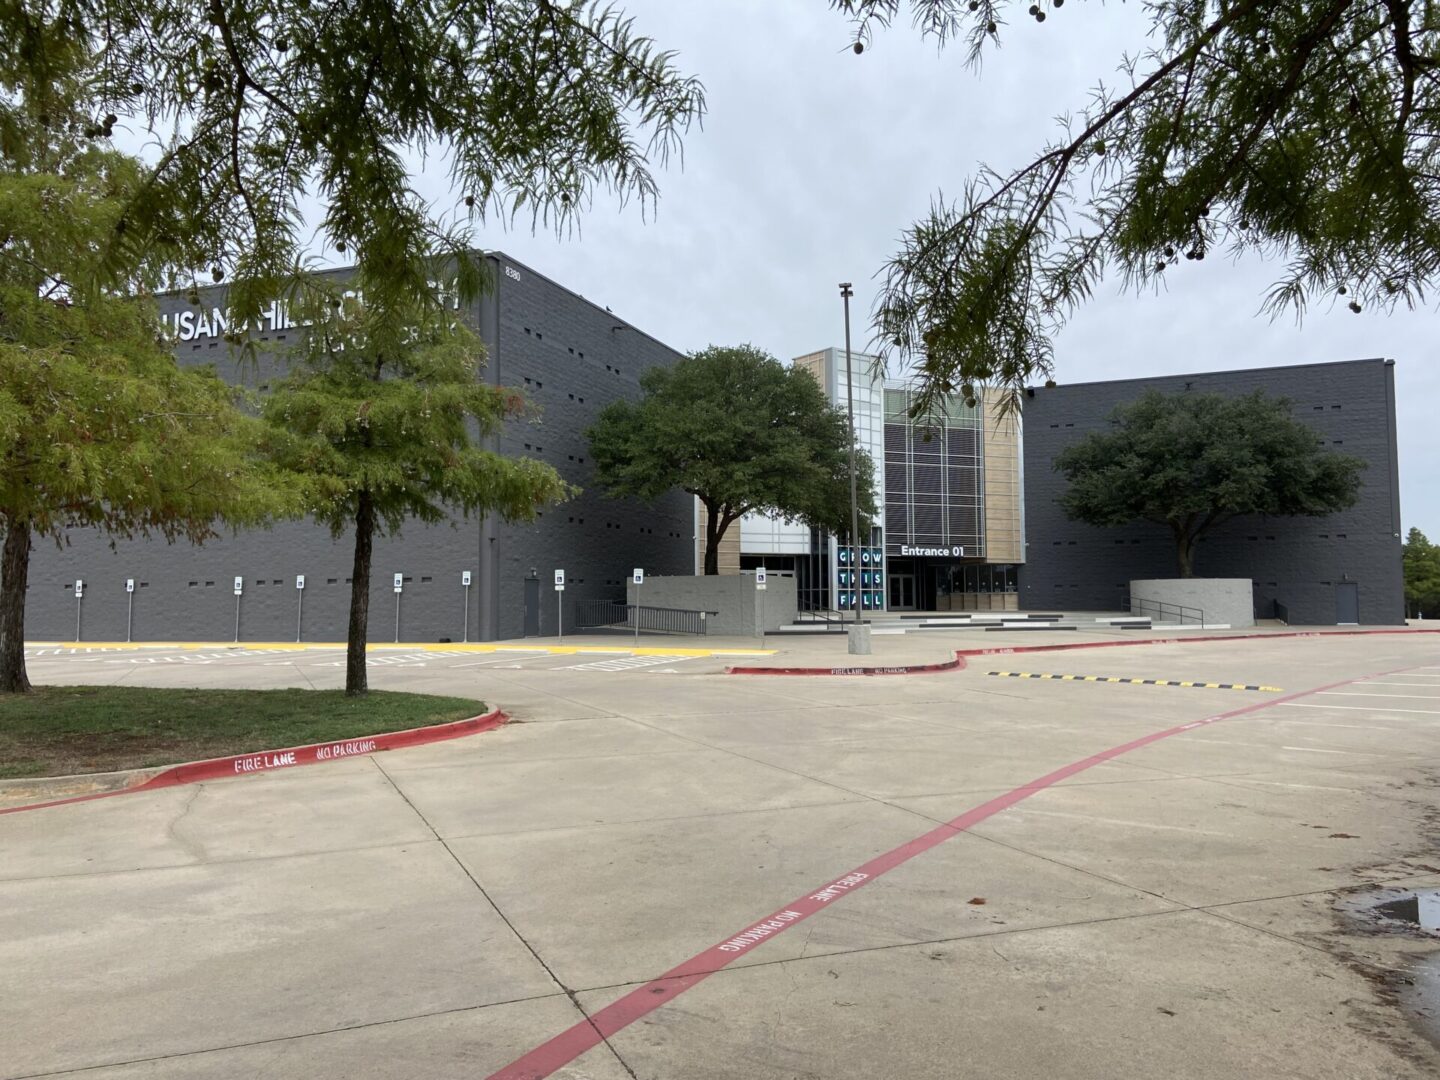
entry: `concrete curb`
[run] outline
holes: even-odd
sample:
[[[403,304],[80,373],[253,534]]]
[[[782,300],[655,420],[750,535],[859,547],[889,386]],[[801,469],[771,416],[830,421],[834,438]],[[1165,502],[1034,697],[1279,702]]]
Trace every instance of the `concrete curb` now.
[[[1440,633],[1440,629],[1395,629],[1369,630],[1301,631],[1227,634],[1087,642],[1080,642],[958,650],[956,657],[1005,655],[1023,653],[1061,651],[1094,648],[1235,641],[1251,639],[1308,638],[1391,635],[1396,634],[1429,634]]]
[[[926,674],[957,670],[966,667],[966,662],[958,652],[954,659],[930,664],[867,667],[861,666],[821,668],[789,667],[770,668],[750,667],[726,667],[726,675],[810,675],[833,676],[884,676]]]
[[[251,775],[449,740],[498,728],[510,719],[501,708],[483,714],[459,721],[339,741],[209,759],[165,767],[99,774],[85,774],[18,782],[39,787],[48,781],[56,786],[35,794],[53,794],[84,785],[86,781],[102,790],[34,803],[0,808],[0,815],[40,809],[227,777]],[[0,790],[15,791],[8,785],[0,785]]]
[[[727,667],[725,673],[731,675],[873,676],[925,674],[965,669],[967,657],[1091,649],[1096,648],[1285,638],[1313,638],[1351,636],[1374,636],[1392,634],[1440,634],[1440,629],[1385,628],[1372,630],[1291,631],[1115,640],[1034,645],[1001,646],[993,648],[956,650],[954,661],[925,664],[872,667]]]

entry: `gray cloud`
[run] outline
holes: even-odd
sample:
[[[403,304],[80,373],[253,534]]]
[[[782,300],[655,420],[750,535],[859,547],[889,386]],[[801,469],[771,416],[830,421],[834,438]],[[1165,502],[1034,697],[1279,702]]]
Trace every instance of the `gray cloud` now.
[[[940,191],[957,193],[982,160],[1001,170],[1025,163],[1056,129],[1056,116],[1081,108],[1097,81],[1114,82],[1121,53],[1144,48],[1146,23],[1139,5],[1071,5],[1040,25],[1022,16],[1002,32],[1003,48],[989,53],[979,74],[966,68],[959,48],[940,52],[903,23],[878,36],[863,56],[852,55],[847,23],[821,0],[624,0],[639,30],[679,53],[682,69],[699,74],[707,86],[710,114],[687,141],[684,160],[660,175],[659,213],[650,221],[601,197],[571,238],[488,224],[476,233],[481,245],[502,249],[683,350],[747,340],[785,359],[842,341],[839,281],[855,282],[855,341],[866,343],[876,272],[896,247],[898,235]],[[1440,426],[1427,413],[1440,399],[1440,373],[1430,356],[1431,311],[1355,314],[1323,302],[1297,327],[1290,318],[1274,322],[1256,313],[1275,271],[1257,258],[1235,263],[1216,254],[1202,263],[1179,263],[1163,291],[1136,297],[1109,283],[1056,340],[1057,379],[1075,381],[1384,356],[1397,359],[1403,519],[1440,539]],[[418,187],[441,208],[459,207],[442,161],[415,162]]]
[[[1040,25],[1023,18],[1001,33],[1005,47],[988,55],[979,73],[966,69],[960,50],[939,52],[905,24],[880,34],[862,57],[850,53],[847,23],[820,0],[709,3],[627,0],[639,28],[679,55],[707,84],[711,115],[687,143],[685,166],[662,175],[659,215],[649,224],[600,200],[575,239],[487,229],[484,239],[621,313],[680,349],[748,340],[785,358],[841,341],[842,323],[836,282],[852,279],[856,285],[857,342],[870,339],[865,317],[876,290],[875,273],[895,248],[898,235],[940,191],[956,193],[981,160],[1003,170],[1025,162],[1056,129],[1057,116],[1081,108],[1097,81],[1113,82],[1122,51],[1142,49],[1146,25],[1137,5],[1073,5]],[[1383,356],[1397,359],[1403,519],[1440,538],[1440,427],[1426,414],[1440,398],[1440,374],[1430,357],[1431,311],[1354,314],[1327,301],[1309,311],[1302,326],[1256,314],[1275,270],[1260,260],[1213,257],[1201,263],[1180,263],[1164,291],[1137,296],[1105,284],[1056,341],[1057,379],[1074,381]]]

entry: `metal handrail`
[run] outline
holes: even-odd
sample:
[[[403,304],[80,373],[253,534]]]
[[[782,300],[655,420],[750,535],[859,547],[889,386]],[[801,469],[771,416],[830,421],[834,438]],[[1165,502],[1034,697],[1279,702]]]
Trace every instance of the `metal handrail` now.
[[[793,625],[806,625],[814,622],[823,625],[827,632],[847,633],[847,628],[854,623],[850,613],[828,608],[821,609],[817,608],[798,611]],[[862,617],[861,622],[868,623],[872,620]]]
[[[718,615],[716,611],[664,608],[601,600],[578,600],[573,603],[570,625],[577,630],[605,630],[704,635],[708,634],[707,616]]]
[[[1204,623],[1204,613],[1202,609],[1141,598],[1137,598],[1127,595],[1125,599],[1125,609],[1132,614],[1145,615],[1150,613],[1146,608],[1154,608],[1154,613],[1162,617],[1169,616],[1176,616],[1182,624],[1192,619],[1203,627]]]

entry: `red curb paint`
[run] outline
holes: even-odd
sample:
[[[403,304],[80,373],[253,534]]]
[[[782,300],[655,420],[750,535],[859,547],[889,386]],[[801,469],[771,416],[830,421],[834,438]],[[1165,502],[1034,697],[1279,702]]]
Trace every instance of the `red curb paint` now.
[[[227,777],[252,775],[443,741],[492,730],[510,720],[503,710],[496,709],[488,713],[454,722],[340,741],[210,759],[173,766],[136,785],[114,790],[0,809],[2,815],[100,799]]]
[[[541,1080],[725,967],[757,944],[794,926],[851,892],[989,818],[1070,777],[1152,743],[1221,721],[1244,716],[1285,702],[1366,679],[1411,669],[1403,668],[1358,676],[1250,705],[1152,733],[1073,762],[981,804],[825,884],[692,957],[581,1021],[489,1076],[486,1080]]]
[[[774,668],[727,667],[726,673],[733,675],[815,675],[838,676],[886,676],[931,673],[956,670],[966,667],[965,659],[958,652],[955,659],[931,664],[875,667],[800,668],[796,667]]]
[[[1437,634],[1440,629],[1380,629],[1374,630],[1311,631],[1191,636],[1161,638],[1117,640],[956,650],[956,661],[931,664],[872,668],[860,667],[805,668],[801,667],[768,668],[727,666],[726,675],[796,675],[819,676],[894,675],[922,674],[966,668],[965,657],[1148,645],[1286,638],[1314,638],[1348,636],[1368,636],[1390,634]]]

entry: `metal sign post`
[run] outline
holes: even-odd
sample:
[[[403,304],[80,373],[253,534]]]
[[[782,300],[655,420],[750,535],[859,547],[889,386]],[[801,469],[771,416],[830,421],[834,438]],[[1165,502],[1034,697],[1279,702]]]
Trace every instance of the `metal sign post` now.
[[[135,582],[133,578],[126,579],[127,605],[127,626],[126,641],[131,643],[132,637],[133,615],[133,597]]]
[[[243,576],[235,576],[234,580],[233,589],[235,597],[235,616],[234,641],[238,643],[239,638],[241,607],[241,598],[243,591]]]
[[[467,570],[462,571],[462,583],[465,596],[462,637],[462,642],[468,642],[468,629],[469,595],[472,579],[471,571]]]
[[[554,587],[557,599],[557,641],[563,641],[563,593],[565,589],[565,571],[557,568],[554,572]]]
[[[302,638],[303,600],[303,594],[305,586],[305,579],[304,575],[296,575],[297,605],[297,620],[296,643],[301,642]]]
[[[83,600],[84,581],[80,579],[76,579],[74,587],[74,594],[77,600],[75,640],[78,643],[81,639],[81,611]]]
[[[634,637],[635,644],[638,648],[640,597],[640,590],[644,580],[644,569],[636,567],[633,571],[632,579],[635,586],[635,603],[633,607]]]
[[[394,573],[393,578],[393,587],[395,595],[395,622],[394,641],[399,644],[400,636],[400,615],[401,595],[403,588],[403,573]]]
[[[765,609],[765,593],[767,589],[767,572],[763,566],[756,569],[755,576],[755,582],[759,604],[759,615],[758,626],[761,645],[762,650],[765,646],[765,636],[766,628],[764,615]]]

